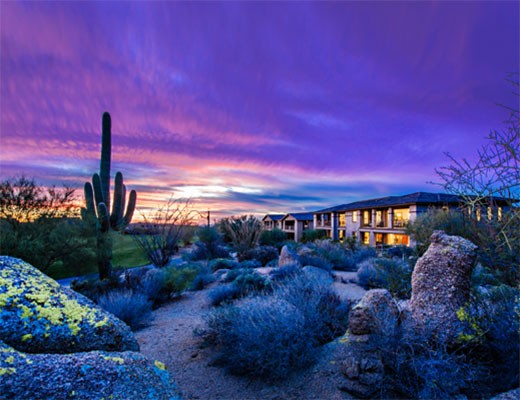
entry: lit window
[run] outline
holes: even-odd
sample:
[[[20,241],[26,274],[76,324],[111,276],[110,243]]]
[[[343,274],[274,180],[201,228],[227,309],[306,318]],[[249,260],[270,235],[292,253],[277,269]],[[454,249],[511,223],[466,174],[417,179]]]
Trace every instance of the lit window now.
[[[353,222],[357,222],[358,220],[358,218],[357,211],[353,211],[352,216],[352,220]]]
[[[491,221],[493,216],[492,209],[492,208],[490,205],[487,209],[487,216],[488,220],[490,220]]]
[[[502,207],[498,207],[498,220],[501,221],[502,219]]]
[[[481,219],[481,209],[479,206],[476,210],[476,217],[477,221],[480,221]]]

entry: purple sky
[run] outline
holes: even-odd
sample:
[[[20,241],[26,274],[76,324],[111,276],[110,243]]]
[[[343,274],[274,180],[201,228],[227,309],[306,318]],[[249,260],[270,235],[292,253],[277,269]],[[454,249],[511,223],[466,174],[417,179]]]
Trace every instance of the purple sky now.
[[[446,151],[458,157],[472,158],[491,129],[501,129],[508,114],[495,103],[513,104],[517,101],[504,77],[519,70],[520,12],[518,1],[454,2],[208,2],[66,2],[1,2],[0,174],[2,179],[23,173],[44,184],[65,183],[80,188],[99,167],[101,114],[106,110],[112,114],[112,174],[121,169],[128,187],[138,189],[138,206],[146,207],[175,195],[192,197],[201,209],[211,208],[217,215],[311,210],[371,197],[442,190],[426,182],[436,179],[434,168],[447,164]]]

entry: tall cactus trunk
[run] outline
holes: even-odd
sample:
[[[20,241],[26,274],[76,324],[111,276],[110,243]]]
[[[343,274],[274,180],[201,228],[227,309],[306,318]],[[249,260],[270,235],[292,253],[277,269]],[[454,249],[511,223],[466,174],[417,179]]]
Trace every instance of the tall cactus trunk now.
[[[100,168],[99,174],[93,174],[92,183],[86,182],[84,189],[86,207],[82,213],[86,222],[96,224],[97,236],[97,247],[98,269],[100,279],[108,278],[111,274],[112,266],[111,262],[112,256],[112,243],[110,235],[110,230],[121,231],[131,222],[136,203],[136,193],[134,189],[130,191],[128,202],[126,200],[126,188],[123,182],[123,175],[118,171],[116,175],[112,212],[110,214],[110,175],[111,153],[111,118],[109,112],[104,112],[102,119],[102,142]]]
[[[110,277],[112,270],[112,241],[110,235],[110,231],[97,231],[97,259],[98,265],[99,279],[102,280]]]
[[[102,119],[102,145],[100,167],[100,175],[101,185],[103,197],[103,201],[108,209],[110,210],[110,178],[111,156],[111,118],[109,112],[104,112]]]

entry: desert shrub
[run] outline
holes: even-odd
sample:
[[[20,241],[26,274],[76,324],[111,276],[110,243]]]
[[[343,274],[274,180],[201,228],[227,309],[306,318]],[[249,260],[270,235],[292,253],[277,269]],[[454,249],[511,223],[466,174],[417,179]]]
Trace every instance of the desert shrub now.
[[[302,254],[300,254],[299,257],[300,263],[304,266],[312,266],[318,268],[323,269],[327,271],[331,271],[332,269],[332,265],[326,259],[319,256],[306,253]]]
[[[122,287],[121,281],[119,275],[112,270],[112,274],[108,278],[101,280],[97,278],[73,280],[71,283],[71,289],[87,297],[93,301],[97,302],[100,296],[107,294],[109,292]]]
[[[240,268],[243,269],[248,269],[261,268],[262,266],[261,262],[257,260],[245,260],[240,263]]]
[[[198,241],[196,244],[197,250],[192,253],[192,259],[197,260],[221,258],[229,257],[229,253],[223,244],[222,236],[215,227],[202,227],[197,230]]]
[[[257,377],[282,378],[287,375],[290,371],[308,366],[316,360],[317,352],[313,338],[305,328],[305,319],[301,312],[293,305],[285,301],[275,301],[271,298],[256,297],[242,301],[239,306],[232,306],[219,310],[210,317],[208,325],[213,334],[220,349],[220,361],[230,372],[241,375],[245,374]]]
[[[226,258],[219,258],[212,260],[209,264],[209,265],[212,271],[216,271],[220,269],[232,269],[230,270],[236,269],[240,267],[240,263],[234,260]]]
[[[481,369],[476,365],[470,362],[465,354],[451,348],[441,335],[428,326],[419,327],[412,324],[399,325],[395,328],[391,327],[395,321],[389,321],[388,315],[382,314],[377,317],[379,326],[369,343],[370,350],[379,354],[384,365],[383,391],[394,394],[390,397],[432,399],[444,399],[458,397],[463,391],[467,391],[474,387],[482,377]]]
[[[481,392],[488,391],[489,398],[495,393],[509,390],[517,385],[520,378],[520,366],[518,362],[518,355],[520,351],[519,321],[520,315],[520,307],[518,302],[520,295],[518,288],[513,288],[505,285],[501,285],[481,292],[474,292],[470,303],[465,307],[460,309],[457,314],[462,326],[462,331],[459,337],[460,343],[469,349],[466,353],[470,355],[472,361],[484,366],[485,373],[483,387],[478,390]]]
[[[479,263],[478,263],[473,270],[471,280],[473,287],[482,286],[496,286],[500,284],[499,280],[497,278],[494,273],[494,271],[488,268],[484,267]]]
[[[400,245],[396,246],[392,246],[386,249],[385,252],[386,256],[392,258],[407,258],[413,256],[415,253],[414,249],[410,247],[403,245]]]
[[[264,266],[269,263],[269,262],[278,258],[278,249],[273,246],[259,246],[259,247],[246,251],[242,257],[242,261],[247,260],[256,260],[261,263],[261,266]]]
[[[216,279],[214,275],[206,272],[207,273],[200,273],[195,277],[190,288],[192,290],[197,290],[195,291],[203,290],[207,286],[212,283],[215,282]]]
[[[313,241],[323,239],[327,238],[327,232],[324,230],[314,229],[304,230],[301,241],[304,243],[311,242],[315,242]]]
[[[273,299],[283,299],[296,307],[303,315],[305,319],[305,327],[315,341],[321,345],[332,340],[336,337],[345,333],[348,323],[349,304],[341,301],[340,299],[330,286],[329,281],[319,279],[315,276],[310,276],[302,274],[295,274],[293,278],[286,281],[274,289]]]
[[[226,275],[222,277],[222,280],[227,283],[232,282],[239,276],[242,274],[246,274],[252,272],[248,269],[238,268],[227,272],[227,274]]]
[[[219,228],[232,244],[238,255],[239,261],[247,251],[256,247],[263,229],[261,221],[251,215],[244,215],[239,217],[231,217],[222,219],[219,223]]]
[[[140,281],[137,287],[138,291],[147,296],[147,299],[153,303],[154,305],[158,305],[165,302],[168,298],[169,293],[166,288],[166,279],[164,271],[161,269],[153,268],[155,269],[148,270],[144,276]]]
[[[296,264],[290,264],[279,268],[275,268],[271,271],[269,275],[272,281],[281,282],[292,277],[297,274],[301,272],[301,267]]]
[[[184,254],[183,257],[186,261],[191,261],[210,260],[216,258],[225,258],[229,257],[229,253],[227,249],[223,246],[218,245],[213,248],[208,247],[208,245],[202,242],[198,241],[192,246],[191,251]]]
[[[396,259],[376,258],[372,258],[362,262],[359,266],[358,273],[357,272],[359,285],[367,289],[376,288],[385,288],[394,296],[400,298],[408,298],[411,293],[411,278],[412,270],[406,261]]]
[[[253,271],[243,270],[244,272],[237,276],[233,281],[243,296],[249,295],[253,293],[262,291],[270,289],[270,283],[269,279]]]
[[[172,266],[164,268],[165,282],[165,288],[169,295],[174,295],[179,294],[184,291],[188,289],[192,286],[193,282],[200,271],[200,267],[196,265],[189,265],[178,267]]]
[[[357,278],[359,285],[367,289],[374,288],[381,288],[383,285],[383,283],[376,267],[376,258],[370,258],[365,260],[358,265]]]
[[[263,231],[260,236],[259,243],[262,246],[272,246],[276,247],[278,251],[281,249],[287,240],[287,234],[280,229],[276,228],[269,231]]]
[[[334,257],[337,259],[333,262],[335,270],[352,271],[356,271],[361,263],[369,258],[373,258],[377,257],[377,253],[375,249],[371,247],[365,246],[358,247],[354,245],[351,250],[349,247],[345,246],[343,252],[336,252]]]
[[[297,273],[274,287],[272,294],[254,297],[239,301],[230,306],[212,313],[208,319],[209,335],[219,347],[221,362],[232,372],[238,374],[247,374],[258,377],[280,378],[286,376],[290,371],[308,366],[317,359],[319,345],[331,340],[345,332],[348,322],[348,305],[343,303],[326,282]]]
[[[101,296],[98,301],[99,306],[111,313],[123,321],[134,330],[146,325],[150,321],[151,317],[152,303],[147,299],[146,295],[127,289],[121,289],[119,290],[115,290]]]
[[[214,306],[218,306],[224,303],[228,303],[240,297],[241,293],[239,288],[233,283],[223,284],[212,289],[208,292],[208,296],[210,303]]]

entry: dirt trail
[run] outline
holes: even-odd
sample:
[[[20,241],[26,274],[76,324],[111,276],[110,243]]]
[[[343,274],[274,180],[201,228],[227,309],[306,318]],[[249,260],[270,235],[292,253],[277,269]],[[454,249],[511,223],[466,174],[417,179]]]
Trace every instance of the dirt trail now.
[[[236,400],[279,400],[283,399],[298,400],[311,399],[330,400],[353,399],[349,395],[337,389],[342,380],[335,361],[324,356],[318,365],[307,370],[296,373],[279,383],[268,383],[255,379],[234,376],[227,373],[223,368],[210,365],[214,354],[210,348],[202,348],[202,339],[193,334],[194,330],[204,328],[204,317],[211,309],[207,299],[207,290],[195,292],[187,292],[181,298],[154,311],[154,320],[150,326],[135,333],[143,354],[152,359],[162,361],[177,381],[186,399],[198,399],[211,400],[215,399]]]

